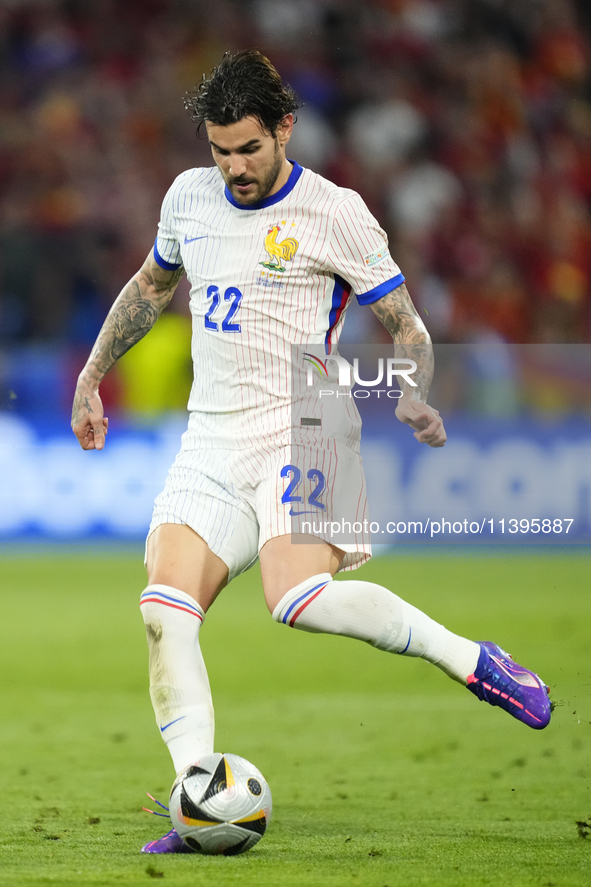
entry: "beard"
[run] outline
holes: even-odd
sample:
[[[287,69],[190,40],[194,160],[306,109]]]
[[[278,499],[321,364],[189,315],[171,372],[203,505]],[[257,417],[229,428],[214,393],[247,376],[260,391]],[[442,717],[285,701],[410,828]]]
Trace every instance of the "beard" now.
[[[278,142],[276,139],[273,161],[271,166],[262,175],[260,179],[250,178],[246,176],[235,178],[230,178],[226,180],[227,185],[234,198],[240,203],[244,205],[250,205],[258,202],[266,198],[272,190],[280,174],[283,163],[283,158],[280,151]],[[242,193],[233,186],[247,183],[252,183],[253,186],[248,194]]]

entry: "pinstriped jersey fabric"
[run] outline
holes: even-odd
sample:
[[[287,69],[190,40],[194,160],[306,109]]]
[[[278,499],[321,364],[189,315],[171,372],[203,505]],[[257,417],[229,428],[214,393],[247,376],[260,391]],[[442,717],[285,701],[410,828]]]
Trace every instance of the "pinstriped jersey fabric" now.
[[[241,206],[233,200],[217,167],[187,170],[176,179],[165,198],[155,248],[156,259],[164,268],[184,267],[191,285],[190,306],[193,319],[192,355],[194,364],[194,380],[188,409],[201,415],[201,431],[230,447],[254,446],[273,437],[278,441],[289,434],[291,423],[291,346],[297,344],[320,344],[327,353],[335,353],[351,294],[365,305],[377,300],[405,280],[388,252],[386,236],[357,193],[339,187],[295,163],[289,180],[279,192],[253,206]]]

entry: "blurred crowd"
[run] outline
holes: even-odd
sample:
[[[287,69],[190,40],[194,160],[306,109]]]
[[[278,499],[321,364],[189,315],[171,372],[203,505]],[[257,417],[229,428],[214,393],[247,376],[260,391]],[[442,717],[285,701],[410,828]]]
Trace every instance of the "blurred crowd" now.
[[[34,406],[36,372],[74,378],[117,291],[141,264],[153,242],[162,198],[173,178],[185,168],[213,163],[205,140],[198,139],[183,107],[183,95],[230,49],[261,48],[296,91],[302,103],[289,155],[343,186],[358,190],[388,233],[391,251],[407,278],[409,289],[436,343],[589,343],[591,334],[591,4],[585,0],[257,0],[2,0],[0,7],[0,375],[7,379],[0,410],[10,397],[26,396]],[[367,341],[381,336],[371,311],[351,311],[348,340]],[[138,367],[124,365],[105,385],[106,397],[124,403]],[[181,286],[171,309],[187,323],[187,286]],[[185,364],[175,367],[179,385],[188,383]],[[15,393],[9,379],[19,374],[21,389]]]

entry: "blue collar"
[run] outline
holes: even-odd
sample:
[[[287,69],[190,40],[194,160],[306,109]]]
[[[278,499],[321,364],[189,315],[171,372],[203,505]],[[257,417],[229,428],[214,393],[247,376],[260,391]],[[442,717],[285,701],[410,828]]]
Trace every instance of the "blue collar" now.
[[[282,200],[292,191],[304,170],[296,161],[290,160],[288,161],[293,164],[293,168],[287,181],[278,192],[261,200],[253,204],[246,205],[242,204],[235,200],[227,186],[225,186],[225,198],[235,207],[242,210],[258,210],[266,208],[275,204]]]

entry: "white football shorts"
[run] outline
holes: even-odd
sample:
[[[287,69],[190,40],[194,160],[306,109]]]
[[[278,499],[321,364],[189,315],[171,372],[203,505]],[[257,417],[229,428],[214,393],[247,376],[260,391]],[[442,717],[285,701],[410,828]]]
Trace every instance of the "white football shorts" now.
[[[254,564],[262,547],[270,538],[292,534],[312,535],[326,541],[346,552],[340,570],[354,570],[371,557],[365,482],[360,455],[343,441],[333,437],[323,438],[317,429],[302,429],[302,436],[288,445],[267,444],[241,449],[219,447],[196,431],[192,416],[179,453],[169,472],[164,489],[156,499],[148,536],[160,525],[167,523],[187,525],[203,538],[211,550],[228,565],[230,580]]]

